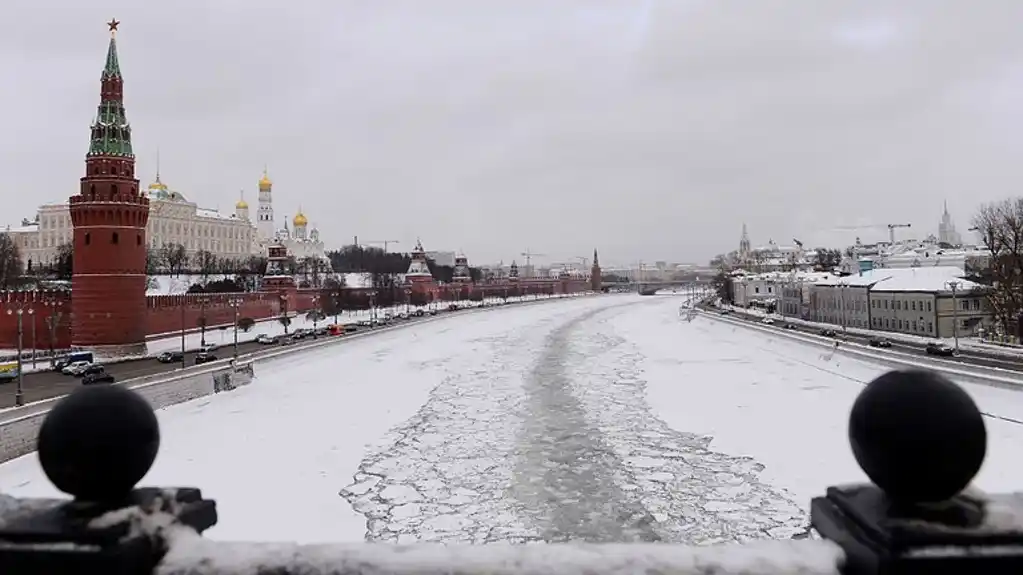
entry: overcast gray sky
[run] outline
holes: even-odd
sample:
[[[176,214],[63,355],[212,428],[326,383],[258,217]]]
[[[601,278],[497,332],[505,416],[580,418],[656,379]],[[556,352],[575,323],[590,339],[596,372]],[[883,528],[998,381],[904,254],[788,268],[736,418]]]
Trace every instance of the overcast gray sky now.
[[[527,247],[563,260],[599,249],[605,261],[699,261],[735,247],[744,220],[755,244],[799,238],[809,243],[850,241],[856,233],[833,234],[833,226],[911,221],[917,233],[934,231],[945,199],[963,231],[977,203],[1017,194],[1023,163],[1023,3],[1019,0],[748,0],[354,0],[54,1],[10,0],[0,4],[3,130],[0,140],[5,216],[11,223],[34,213],[37,204],[75,193],[96,105],[107,34],[104,22],[114,16],[123,22],[118,37],[128,113],[144,186],[153,178],[157,148],[161,149],[163,181],[206,206],[230,211],[242,187],[253,204],[263,163],[269,164],[278,215],[291,217],[300,205],[332,246],[360,239],[399,239],[404,250],[420,235],[427,249],[464,249],[473,261],[513,260]],[[863,239],[884,238],[886,230],[862,230]]]

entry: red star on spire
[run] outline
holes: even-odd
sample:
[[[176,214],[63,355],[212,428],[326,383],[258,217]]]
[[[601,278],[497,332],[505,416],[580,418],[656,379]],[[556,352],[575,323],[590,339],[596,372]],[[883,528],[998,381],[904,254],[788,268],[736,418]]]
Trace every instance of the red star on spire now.
[[[115,33],[120,22],[113,18],[112,19],[111,21],[107,23],[109,30],[112,34]]]

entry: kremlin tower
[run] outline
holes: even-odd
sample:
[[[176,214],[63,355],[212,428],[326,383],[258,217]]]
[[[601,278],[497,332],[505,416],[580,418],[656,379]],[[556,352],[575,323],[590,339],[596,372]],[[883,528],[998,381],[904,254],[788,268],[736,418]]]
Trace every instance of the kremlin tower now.
[[[146,322],[146,258],[147,246],[145,231],[149,216],[149,200],[139,189],[131,140],[131,127],[126,119],[123,103],[123,81],[119,67],[115,36],[119,22],[113,19],[108,25],[111,35],[101,81],[101,100],[91,130],[90,146],[85,159],[86,171],[80,182],[80,192],[69,199],[71,220],[73,226],[72,345],[90,348],[114,348],[120,353],[145,350]]]
[[[459,253],[454,260],[453,279],[454,282],[461,282],[463,283],[472,281],[471,272],[467,259],[464,253]]]
[[[417,243],[411,254],[411,263],[405,275],[405,283],[411,285],[421,284],[426,282],[433,283],[434,278],[429,268],[425,251],[422,246],[421,241],[417,239]]]
[[[593,257],[593,261],[590,273],[590,277],[591,291],[598,292],[602,291],[602,272],[599,263],[598,254],[596,249],[594,249]]]

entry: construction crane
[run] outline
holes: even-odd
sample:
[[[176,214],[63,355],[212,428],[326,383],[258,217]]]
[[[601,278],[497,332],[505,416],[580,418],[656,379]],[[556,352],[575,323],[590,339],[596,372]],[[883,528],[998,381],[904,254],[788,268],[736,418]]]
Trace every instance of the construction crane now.
[[[582,266],[582,269],[585,271],[588,267],[589,258],[582,256],[575,256],[574,259],[576,259],[580,261]]]
[[[388,248],[390,244],[397,244],[401,242],[398,240],[380,240],[376,241],[365,241],[364,244],[371,245],[382,245],[385,252],[388,252]]]
[[[545,254],[532,252],[528,247],[526,251],[521,253],[520,255],[526,258],[525,260],[527,268],[531,266],[531,259],[534,257],[543,257],[547,255]]]
[[[907,224],[881,224],[845,226],[839,226],[831,229],[834,231],[854,231],[864,229],[882,229],[887,228],[889,231],[889,239],[891,244],[895,245],[895,229],[900,228],[910,228],[911,224],[905,223]]]
[[[890,243],[893,247],[895,244],[895,228],[910,228],[911,224],[907,223],[905,224],[887,224],[889,231]]]

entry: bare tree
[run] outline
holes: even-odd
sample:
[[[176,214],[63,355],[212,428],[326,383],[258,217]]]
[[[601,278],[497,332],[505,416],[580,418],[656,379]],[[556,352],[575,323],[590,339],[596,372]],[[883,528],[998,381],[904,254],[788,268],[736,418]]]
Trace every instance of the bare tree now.
[[[973,219],[973,224],[982,237],[986,248],[990,251],[991,257],[987,276],[992,286],[989,298],[997,321],[1007,333],[1016,333],[1019,315],[1023,309],[1023,249],[1023,198],[1013,198],[985,205],[980,208]]]
[[[0,233],[0,288],[6,290],[13,286],[22,274],[22,261],[20,251],[18,247],[8,233]]]
[[[309,256],[304,258],[301,263],[301,266],[304,272],[305,277],[310,281],[312,287],[321,287],[324,267],[324,263],[317,258]]]
[[[204,282],[208,280],[209,276],[217,273],[218,259],[212,252],[205,250],[200,250],[195,254],[194,263],[200,276]]]
[[[73,246],[69,241],[61,244],[57,247],[56,254],[52,263],[52,272],[58,280],[71,281],[73,274]]]
[[[154,275],[158,273],[164,269],[166,265],[163,249],[148,247],[146,255],[146,266],[147,274]]]
[[[189,257],[185,246],[179,243],[168,243],[161,248],[162,258],[166,263],[168,269],[172,275],[179,275],[189,266]]]

